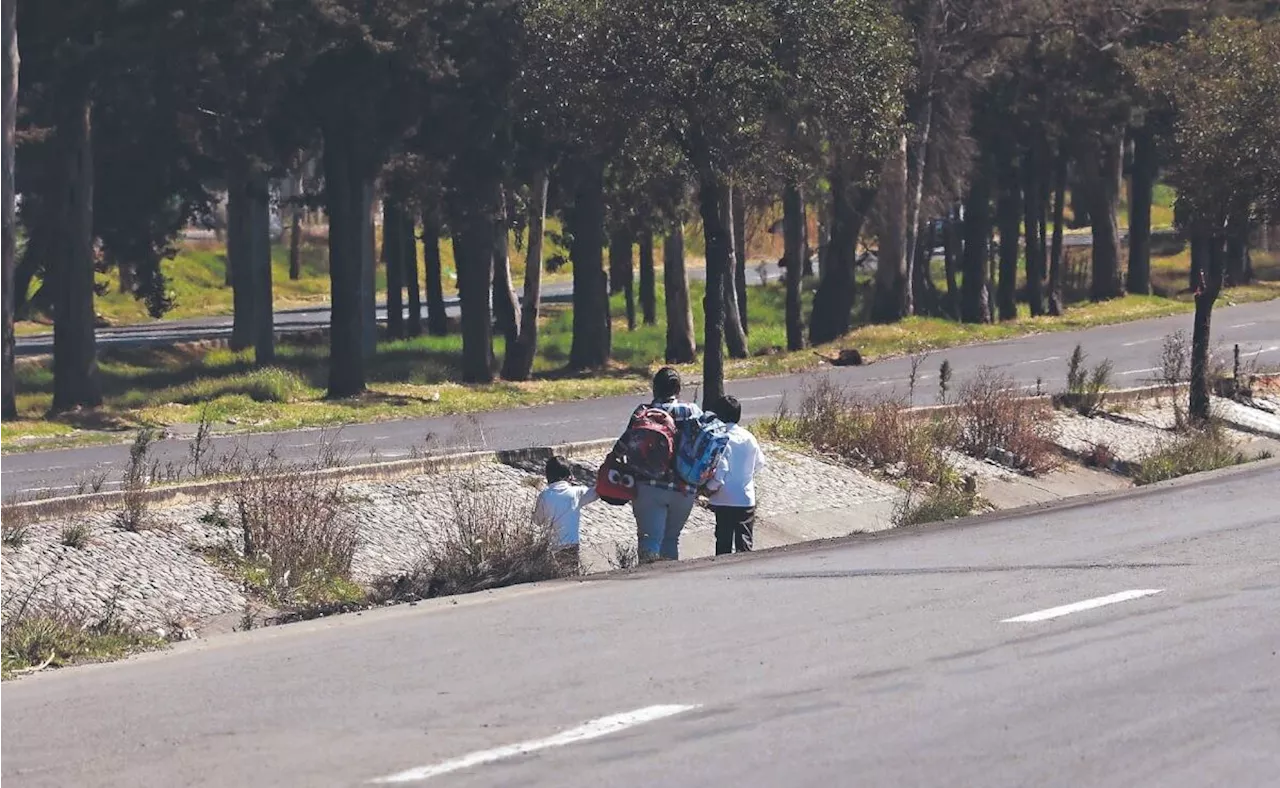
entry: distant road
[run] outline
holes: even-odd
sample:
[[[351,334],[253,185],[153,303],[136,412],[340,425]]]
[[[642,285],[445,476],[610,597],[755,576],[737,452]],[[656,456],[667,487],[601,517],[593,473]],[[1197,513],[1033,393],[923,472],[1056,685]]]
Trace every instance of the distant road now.
[[[1280,519],[1276,505],[1280,463],[1273,461],[1191,481],[967,523],[575,581],[561,581],[224,636],[116,664],[64,670],[5,683],[2,774],[8,788],[334,787],[416,785],[462,788],[750,788],[864,786],[980,786],[984,788],[1268,788],[1280,774]]]
[[[101,328],[96,331],[98,347],[117,348],[158,346],[231,337],[232,316],[219,316],[173,320],[162,320],[129,326]],[[276,332],[283,333],[307,331],[329,327],[330,309],[326,303],[313,306],[276,311],[274,317]],[[53,350],[53,336],[51,332],[17,337],[16,353],[19,357],[48,354]],[[572,301],[572,284],[567,282],[543,285],[542,298],[545,303],[567,303]],[[1091,236],[1075,234],[1066,236],[1066,246],[1087,246],[1091,244]],[[770,281],[777,281],[784,273],[773,262],[764,263],[764,270]],[[460,314],[458,300],[452,297],[446,301],[446,313],[454,318]],[[691,280],[705,279],[705,268],[690,266],[687,272]],[[749,265],[748,276],[755,282],[761,262],[754,261]],[[385,304],[379,304],[378,321],[386,322]]]
[[[938,365],[946,358],[954,370],[953,392],[983,366],[993,367],[1030,391],[1058,392],[1064,388],[1066,362],[1077,342],[1082,345],[1094,363],[1108,357],[1113,362],[1115,387],[1139,386],[1157,379],[1161,340],[1179,328],[1190,334],[1193,319],[1190,314],[1075,331],[1049,333],[993,343],[972,345],[934,352],[921,369],[914,401],[923,404],[936,403]],[[492,412],[465,417],[436,417],[347,426],[335,438],[362,458],[375,451],[380,459],[402,458],[425,445],[434,452],[525,448],[616,436],[638,397],[618,397]],[[127,461],[128,446],[112,445],[4,455],[2,472],[4,494],[71,491],[79,479],[105,472],[115,486]],[[1214,310],[1214,339],[1224,351],[1239,342],[1247,362],[1255,359],[1261,364],[1280,365],[1280,310],[1274,302],[1242,305]],[[812,374],[730,381],[727,389],[741,399],[748,421],[773,414],[784,402],[797,405]],[[832,380],[870,396],[907,395],[910,360],[898,357],[862,367],[829,369]],[[285,432],[231,435],[214,439],[218,452],[243,451],[260,454],[274,448],[283,456],[310,457],[326,436],[316,429]],[[156,444],[157,459],[181,464],[188,452],[187,439],[168,439]]]

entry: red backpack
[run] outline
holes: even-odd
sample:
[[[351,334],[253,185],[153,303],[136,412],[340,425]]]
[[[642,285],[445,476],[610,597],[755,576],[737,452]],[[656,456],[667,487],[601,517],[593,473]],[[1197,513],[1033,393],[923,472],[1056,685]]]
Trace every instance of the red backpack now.
[[[633,414],[626,430],[615,446],[613,453],[619,463],[629,469],[639,477],[652,480],[663,479],[670,475],[676,447],[676,425],[670,414],[659,408],[641,405]]]
[[[636,481],[633,473],[620,463],[615,455],[611,453],[605,460],[598,469],[595,489],[599,497],[606,503],[617,506],[624,505],[634,500],[636,493]]]

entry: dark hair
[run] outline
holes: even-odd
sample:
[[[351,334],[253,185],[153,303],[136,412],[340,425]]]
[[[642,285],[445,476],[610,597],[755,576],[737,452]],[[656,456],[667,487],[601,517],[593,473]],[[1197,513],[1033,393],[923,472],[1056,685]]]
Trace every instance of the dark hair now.
[[[738,399],[731,395],[726,394],[719,399],[711,410],[719,418],[725,423],[735,424],[741,421],[741,405]]]
[[[681,379],[677,370],[671,367],[663,367],[654,375],[652,386],[655,400],[662,401],[679,395],[682,387]]]
[[[567,459],[561,456],[553,456],[547,460],[545,468],[546,479],[548,483],[553,483],[566,480],[572,478],[572,469]]]

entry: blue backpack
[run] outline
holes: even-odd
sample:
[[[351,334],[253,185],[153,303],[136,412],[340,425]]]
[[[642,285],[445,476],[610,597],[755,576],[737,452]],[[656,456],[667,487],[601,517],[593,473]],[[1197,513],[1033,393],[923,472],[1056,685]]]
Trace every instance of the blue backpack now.
[[[699,417],[678,423],[677,448],[674,465],[675,474],[680,480],[693,487],[702,488],[712,479],[719,461],[728,445],[730,427],[713,414],[705,413]]]

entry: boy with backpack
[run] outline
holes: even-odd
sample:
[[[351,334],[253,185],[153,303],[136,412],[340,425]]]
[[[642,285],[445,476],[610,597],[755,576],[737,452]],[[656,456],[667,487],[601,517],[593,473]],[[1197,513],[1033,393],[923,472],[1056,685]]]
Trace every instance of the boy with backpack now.
[[[643,426],[658,434],[670,432],[664,466],[648,468],[636,481],[633,511],[637,524],[638,552],[640,559],[646,562],[659,559],[678,560],[678,543],[680,534],[692,511],[698,490],[676,476],[673,465],[677,435],[683,424],[703,415],[697,404],[679,401],[682,385],[678,370],[666,366],[656,373],[652,383],[653,399],[650,405],[637,410],[625,439],[636,431],[637,420],[647,420]],[[665,422],[654,410],[665,413],[670,423]]]
[[[556,535],[555,559],[568,574],[576,574],[580,567],[580,509],[599,499],[595,489],[573,483],[571,466],[565,458],[556,456],[547,460],[545,474],[548,486],[538,495],[533,516],[535,524],[545,527],[554,527]]]
[[[755,474],[767,464],[764,455],[755,437],[739,424],[741,417],[741,405],[735,397],[726,394],[711,409],[721,421],[728,425],[728,440],[726,450],[720,455],[713,478],[706,486],[710,504],[716,518],[716,554],[721,555],[736,552],[752,551],[753,531],[756,512]]]

